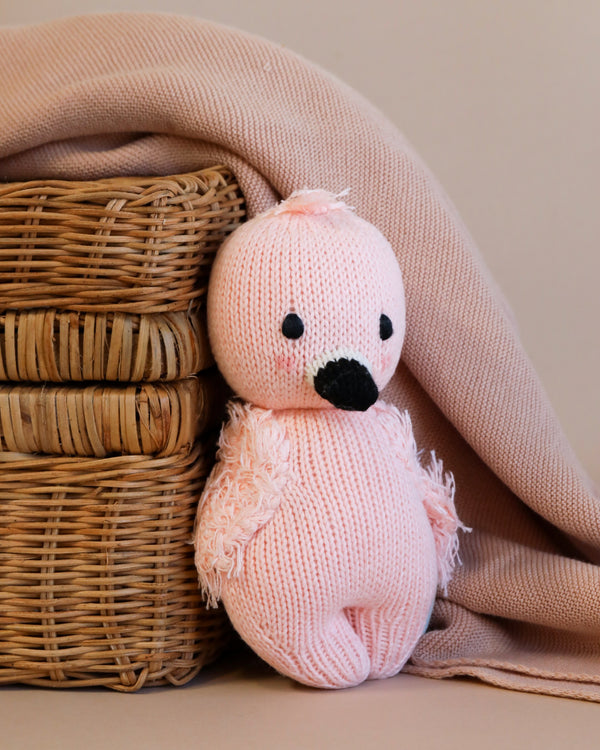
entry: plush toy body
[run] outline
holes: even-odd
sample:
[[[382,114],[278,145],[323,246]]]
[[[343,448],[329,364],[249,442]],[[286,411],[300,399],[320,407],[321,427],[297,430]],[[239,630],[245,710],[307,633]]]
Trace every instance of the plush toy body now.
[[[220,251],[211,278],[209,297],[209,331],[217,362],[232,387],[245,401],[232,401],[220,441],[219,460],[209,478],[199,509],[196,537],[196,562],[202,586],[212,604],[221,597],[233,624],[249,645],[275,668],[305,684],[322,687],[345,687],[398,673],[426,628],[438,585],[446,586],[454,563],[459,525],[453,506],[454,483],[433,455],[429,468],[421,467],[408,415],[377,399],[398,363],[404,332],[403,281],[392,250],[381,234],[329,194],[307,190],[236,230]]]

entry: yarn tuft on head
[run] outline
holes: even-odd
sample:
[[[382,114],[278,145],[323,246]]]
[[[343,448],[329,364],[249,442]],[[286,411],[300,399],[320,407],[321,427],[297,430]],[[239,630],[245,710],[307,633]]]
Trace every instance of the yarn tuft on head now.
[[[349,193],[348,189],[336,194],[320,189],[307,190],[297,190],[275,207],[269,212],[273,215],[288,214],[319,215],[338,210],[351,211],[355,209],[339,199],[344,197]]]

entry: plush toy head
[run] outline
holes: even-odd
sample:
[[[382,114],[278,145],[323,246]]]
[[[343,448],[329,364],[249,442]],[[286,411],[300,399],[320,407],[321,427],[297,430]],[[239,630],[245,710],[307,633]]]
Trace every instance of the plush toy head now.
[[[213,268],[208,297],[209,338],[219,368],[233,390],[246,401],[270,409],[333,407],[364,410],[372,405],[393,374],[399,359],[405,331],[405,304],[401,273],[392,248],[382,234],[329,192],[317,190],[295,192],[289,199],[238,228],[220,249]]]

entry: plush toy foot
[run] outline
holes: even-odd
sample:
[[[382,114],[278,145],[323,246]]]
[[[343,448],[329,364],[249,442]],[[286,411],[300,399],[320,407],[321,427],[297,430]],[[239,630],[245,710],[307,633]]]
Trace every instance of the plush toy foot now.
[[[365,647],[342,611],[329,620],[323,633],[306,631],[304,646],[299,653],[291,655],[286,659],[288,668],[284,670],[289,676],[307,685],[324,688],[344,688],[358,685],[368,677],[371,667],[369,656]]]
[[[372,667],[365,647],[350,624],[343,611],[329,620],[322,632],[314,631],[314,622],[311,629],[306,622],[301,629],[303,636],[292,645],[276,643],[264,633],[251,633],[241,628],[240,633],[248,643],[263,659],[280,672],[305,685],[322,688],[345,688],[355,686],[366,680]]]
[[[396,675],[402,668],[410,656],[422,631],[422,627],[413,622],[409,614],[400,618],[392,616],[392,612],[375,609],[351,608],[346,611],[347,617],[358,637],[363,644],[369,656],[370,664],[368,679],[382,679]]]

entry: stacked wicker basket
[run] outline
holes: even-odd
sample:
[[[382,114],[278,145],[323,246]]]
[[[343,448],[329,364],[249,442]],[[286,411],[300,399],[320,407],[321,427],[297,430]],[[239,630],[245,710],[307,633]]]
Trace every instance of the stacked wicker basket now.
[[[17,682],[58,687],[102,685],[129,692],[148,685],[185,683],[219,651],[228,633],[222,612],[207,610],[200,598],[190,544],[197,501],[212,460],[215,428],[221,416],[224,394],[212,364],[203,324],[203,305],[211,259],[226,233],[243,219],[243,199],[232,175],[222,167],[170,178],[120,178],[90,182],[45,181],[0,185],[0,662],[0,683]]]

